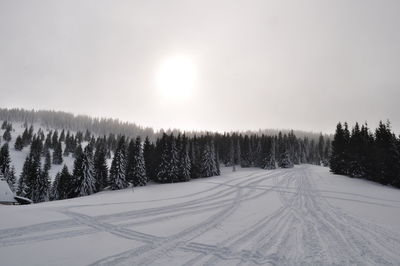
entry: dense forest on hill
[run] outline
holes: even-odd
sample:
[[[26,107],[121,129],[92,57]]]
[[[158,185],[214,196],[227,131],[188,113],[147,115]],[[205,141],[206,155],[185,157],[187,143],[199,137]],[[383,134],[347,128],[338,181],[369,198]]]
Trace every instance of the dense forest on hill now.
[[[308,163],[327,166],[329,162],[330,146],[330,137],[322,135],[297,137],[293,131],[279,132],[275,135],[269,135],[257,133],[222,133],[201,132],[197,133],[175,132],[155,132],[150,129],[144,129],[133,124],[121,123],[116,120],[93,119],[88,117],[75,117],[66,113],[41,111],[7,110],[1,109],[0,118],[6,117],[11,120],[3,120],[2,127],[4,131],[2,138],[3,143],[0,152],[0,173],[8,182],[18,195],[30,198],[35,202],[70,198],[87,195],[106,189],[122,189],[131,186],[143,186],[149,182],[165,183],[184,182],[196,178],[201,178],[220,175],[220,165],[231,167],[233,171],[238,167],[256,167],[264,169],[289,168],[297,164]],[[30,148],[24,162],[21,173],[16,173],[9,155],[10,148],[19,153],[25,148]],[[72,167],[63,166],[61,171],[57,173],[53,181],[48,174],[53,165],[63,165],[64,161],[72,156],[74,162]],[[14,130],[12,121],[19,121],[23,129],[21,134],[13,136]],[[98,134],[111,129],[119,133]],[[14,145],[10,146],[12,137]],[[125,135],[124,130],[131,133]],[[151,132],[150,136],[144,134]]]

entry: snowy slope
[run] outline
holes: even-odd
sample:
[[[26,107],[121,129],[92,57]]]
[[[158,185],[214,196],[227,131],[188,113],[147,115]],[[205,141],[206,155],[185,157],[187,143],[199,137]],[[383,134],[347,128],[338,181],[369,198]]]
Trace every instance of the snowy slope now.
[[[17,151],[14,147],[15,141],[18,136],[22,134],[25,129],[22,123],[13,122],[13,131],[11,132],[12,138],[9,143],[9,147],[11,162],[11,166],[14,166],[15,170],[15,174],[17,179],[19,178],[22,171],[25,160],[30,151],[30,146],[24,147],[22,151]],[[61,171],[65,163],[68,167],[71,173],[73,168],[74,159],[71,154],[67,157],[63,155],[63,164],[59,165],[52,164],[49,174],[51,180],[54,181],[56,174]],[[40,127],[44,131],[45,135],[51,130],[56,130],[54,129],[50,129],[36,123],[32,126],[34,126],[34,133],[38,133],[37,132]],[[2,137],[5,130],[0,129],[0,133],[1,145],[4,145],[5,142]],[[88,142],[83,142],[82,147],[86,146]],[[63,151],[65,147],[65,144],[63,141],[62,145]],[[52,155],[54,149],[50,149],[51,155]],[[111,160],[108,160],[108,164],[111,165]],[[44,158],[42,158],[42,166],[44,163]],[[62,130],[58,130],[59,135]],[[0,121],[0,125],[1,123],[4,121]],[[75,134],[75,132],[71,132],[71,133]]]
[[[0,206],[0,256],[2,265],[245,265],[400,265],[400,190],[360,180],[330,174],[327,168],[306,165],[288,169],[268,171],[256,169],[245,169],[232,173],[230,169],[224,168],[221,177],[194,180],[186,183],[155,185],[119,191],[104,192],[81,198],[23,206]]]

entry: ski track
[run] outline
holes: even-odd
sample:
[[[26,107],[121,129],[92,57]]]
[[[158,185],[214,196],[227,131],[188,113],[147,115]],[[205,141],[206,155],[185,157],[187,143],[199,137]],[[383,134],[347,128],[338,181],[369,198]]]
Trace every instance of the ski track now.
[[[216,181],[198,180],[196,182],[213,184],[212,187],[192,194],[156,200],[74,205],[66,207],[52,207],[51,209],[65,215],[68,219],[0,230],[0,248],[58,239],[71,238],[101,232],[106,232],[116,237],[143,243],[142,245],[107,257],[101,258],[89,265],[153,265],[166,256],[173,257],[176,252],[187,255],[181,265],[223,265],[227,264],[248,265],[400,265],[400,235],[376,224],[358,218],[331,204],[328,199],[340,199],[384,206],[399,209],[394,204],[400,202],[366,195],[318,189],[312,177],[318,173],[312,173],[308,166],[302,166],[290,169],[250,173],[244,176],[241,174],[222,184]],[[232,235],[228,235],[215,244],[201,243],[195,240],[217,226],[224,226],[224,222],[239,210],[242,204],[254,200],[260,200],[269,193],[276,194],[282,206]],[[137,225],[144,225],[177,219],[196,214],[206,215],[196,223],[177,231],[171,235],[163,237],[130,230]],[[153,203],[163,202],[165,205],[110,214],[91,216],[78,212],[79,208],[95,206],[99,207],[113,205]],[[349,199],[326,195],[326,193],[362,198],[366,200]],[[170,200],[187,199],[186,201],[167,204]],[[264,185],[265,181],[272,181],[272,185]],[[372,200],[378,200],[385,203],[369,202]]]

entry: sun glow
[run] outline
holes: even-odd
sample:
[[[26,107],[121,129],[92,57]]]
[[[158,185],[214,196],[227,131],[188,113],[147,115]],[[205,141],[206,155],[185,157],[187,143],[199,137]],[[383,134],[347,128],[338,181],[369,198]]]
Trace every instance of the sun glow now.
[[[193,94],[195,79],[195,67],[193,62],[190,57],[184,56],[174,56],[168,58],[160,64],[156,77],[156,83],[159,93],[162,97],[162,98],[173,102],[186,100],[190,98]]]

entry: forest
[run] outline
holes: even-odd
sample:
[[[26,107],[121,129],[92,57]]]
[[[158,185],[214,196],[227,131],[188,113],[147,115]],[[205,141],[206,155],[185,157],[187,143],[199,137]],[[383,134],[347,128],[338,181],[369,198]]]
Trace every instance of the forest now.
[[[264,169],[290,168],[297,164],[308,163],[329,166],[330,138],[321,134],[317,137],[314,135],[297,137],[293,131],[279,132],[275,135],[255,133],[222,133],[202,132],[185,134],[185,132],[163,132],[149,136],[141,137],[140,127],[135,127],[135,133],[101,135],[91,132],[81,120],[81,117],[71,119],[68,123],[69,129],[54,129],[49,126],[63,125],[60,121],[65,121],[65,113],[49,112],[52,116],[40,116],[41,127],[35,129],[33,123],[40,122],[28,111],[16,111],[12,108],[7,116],[2,109],[1,116],[9,118],[2,123],[4,143],[1,148],[0,155],[1,174],[18,195],[29,198],[36,202],[71,198],[88,195],[107,189],[117,190],[133,186],[145,186],[148,182],[165,183],[185,182],[194,179],[220,175],[220,165],[231,167],[234,172],[237,167],[256,167]],[[17,179],[9,154],[9,148],[19,151],[29,146],[29,152],[23,164],[22,171]],[[71,170],[65,164],[62,169],[55,177],[53,183],[48,175],[52,165],[62,165],[64,158],[69,156],[74,157],[74,164]],[[16,136],[14,147],[8,147],[12,136],[13,126],[12,122],[23,122],[24,131],[21,135]],[[92,130],[95,120],[90,120]],[[123,128],[125,124],[118,125]]]

